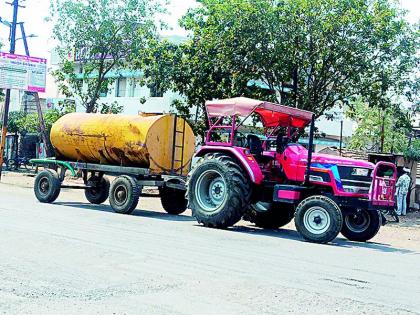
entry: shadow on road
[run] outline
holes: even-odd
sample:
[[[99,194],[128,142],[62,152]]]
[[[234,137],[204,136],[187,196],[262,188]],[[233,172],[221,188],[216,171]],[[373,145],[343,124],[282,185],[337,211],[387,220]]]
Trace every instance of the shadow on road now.
[[[417,253],[411,250],[393,247],[392,245],[383,243],[369,242],[361,243],[363,242],[353,242],[346,239],[342,237],[337,237],[334,241],[324,245],[327,246],[335,246],[343,248],[365,248],[378,251],[385,252],[395,252],[405,254]],[[259,235],[273,237],[295,240],[300,241],[304,241],[300,234],[295,230],[284,229],[272,230],[266,230],[249,226],[240,226],[236,227],[229,228],[230,231],[255,235]]]
[[[304,241],[296,230],[285,229],[271,230],[263,229],[251,226],[235,226],[228,229],[228,231],[247,234],[286,239],[300,241]],[[323,245],[326,246],[336,246],[342,248],[364,248],[384,252],[395,252],[405,254],[418,253],[411,250],[393,247],[390,244],[371,242],[362,243],[349,241],[342,237],[337,237],[333,242]],[[196,221],[193,217],[185,215],[171,215],[166,213],[153,211],[136,209],[131,215],[169,221]],[[55,202],[54,204],[71,207],[79,208],[96,211],[109,212],[114,213],[112,209],[109,205],[96,205],[88,203],[78,202]]]
[[[146,210],[136,209],[131,215],[135,216],[144,217],[163,220],[170,221],[195,221],[195,219],[189,216],[183,215],[173,215],[165,213]],[[106,212],[115,213],[109,205],[96,205],[88,203],[76,202],[55,202],[54,204],[63,206],[72,207],[89,210]]]

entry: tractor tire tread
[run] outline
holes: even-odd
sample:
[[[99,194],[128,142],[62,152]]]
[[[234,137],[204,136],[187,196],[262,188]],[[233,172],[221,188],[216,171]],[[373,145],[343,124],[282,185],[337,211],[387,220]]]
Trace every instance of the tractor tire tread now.
[[[340,232],[342,228],[343,222],[343,216],[341,211],[338,205],[331,199],[325,196],[319,195],[316,195],[305,198],[296,208],[295,215],[295,225],[297,230],[302,236],[305,240],[316,243],[326,243],[330,242],[335,239]],[[321,235],[317,235],[313,234],[306,229],[303,222],[303,217],[305,209],[309,204],[314,202],[320,204],[318,203],[326,204],[328,208],[323,208],[330,212],[329,214],[332,220],[330,229]]]

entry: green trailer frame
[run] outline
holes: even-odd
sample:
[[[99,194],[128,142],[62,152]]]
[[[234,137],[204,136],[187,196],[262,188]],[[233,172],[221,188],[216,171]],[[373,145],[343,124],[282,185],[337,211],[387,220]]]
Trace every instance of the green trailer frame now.
[[[150,194],[142,194],[142,188],[145,186],[151,186],[158,187],[163,208],[170,214],[179,214],[186,210],[187,202],[185,198],[186,184],[186,176],[169,174],[153,174],[146,168],[121,166],[60,160],[53,158],[47,158],[43,159],[31,159],[30,163],[45,169],[36,176],[34,187],[35,194],[39,201],[49,203],[53,202],[59,195],[61,188],[72,189],[80,189],[85,190],[85,195],[89,202],[97,204],[104,202],[108,196],[111,206],[115,212],[129,214],[134,210],[140,196],[150,196]],[[67,172],[70,172],[72,177],[83,179],[83,185],[74,185],[64,184]],[[104,177],[106,175],[115,176],[116,178],[111,185],[108,179]],[[95,197],[94,194],[101,194],[102,197]]]

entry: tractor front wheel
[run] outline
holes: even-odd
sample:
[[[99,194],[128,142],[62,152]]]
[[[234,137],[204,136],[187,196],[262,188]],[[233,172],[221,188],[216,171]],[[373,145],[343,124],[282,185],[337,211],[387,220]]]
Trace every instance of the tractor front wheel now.
[[[365,242],[371,239],[378,233],[380,228],[382,224],[382,217],[380,211],[372,211],[364,210],[351,214],[345,215],[343,225],[341,232],[343,236],[352,241]]]
[[[218,153],[213,153],[206,155],[199,160],[188,176],[188,184],[187,182],[189,204],[193,215],[198,221],[208,227],[219,228],[226,228],[235,224],[240,220],[248,208],[250,203],[251,191],[250,182],[244,170],[230,157],[226,155]]]
[[[306,240],[317,243],[327,243],[335,239],[341,230],[343,223],[343,217],[340,209],[334,201],[324,196],[316,195],[304,199],[297,207],[295,215],[295,224],[298,231]]]

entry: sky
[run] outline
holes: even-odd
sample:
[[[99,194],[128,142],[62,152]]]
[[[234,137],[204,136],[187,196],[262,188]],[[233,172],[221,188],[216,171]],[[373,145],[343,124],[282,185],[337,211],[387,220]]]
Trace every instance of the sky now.
[[[29,49],[32,56],[50,59],[50,50],[54,47],[54,42],[51,38],[52,27],[51,23],[46,22],[44,18],[48,16],[50,0],[29,0],[21,1],[26,8],[19,9],[18,20],[25,23],[25,29],[27,36],[33,34],[38,37],[28,38]],[[196,0],[171,0],[167,8],[169,15],[164,19],[172,29],[163,32],[163,35],[180,35],[185,36],[186,32],[178,25],[178,21],[187,11],[191,7],[197,6]],[[400,0],[401,7],[408,10],[407,20],[414,23],[420,19],[420,0]],[[12,7],[4,2],[6,1],[0,1],[0,16],[5,20],[12,21]],[[8,28],[0,23],[0,39],[4,45],[2,51],[8,51]],[[23,44],[22,40],[17,40],[16,54],[24,54]],[[17,32],[17,38],[21,37],[20,32]]]

